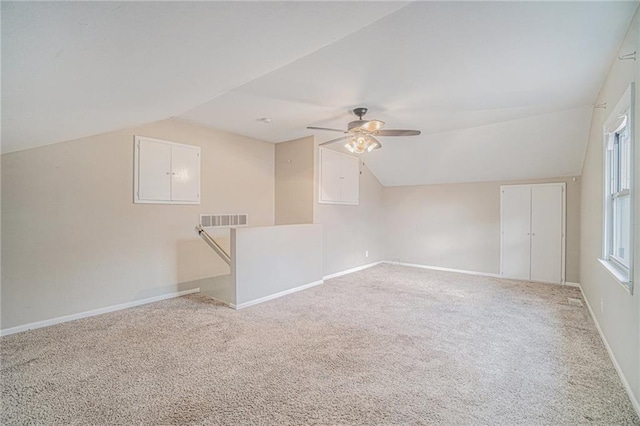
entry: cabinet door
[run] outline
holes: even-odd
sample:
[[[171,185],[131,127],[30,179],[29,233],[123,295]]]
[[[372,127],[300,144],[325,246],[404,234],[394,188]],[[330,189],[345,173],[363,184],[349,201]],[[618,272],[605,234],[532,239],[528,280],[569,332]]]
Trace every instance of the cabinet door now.
[[[562,276],[563,214],[563,188],[560,184],[549,186],[533,186],[531,190],[531,280],[554,283],[561,283]]]
[[[341,200],[342,155],[334,151],[325,149],[320,149],[320,202],[340,202]]]
[[[341,176],[342,180],[341,193],[341,201],[345,203],[354,204],[358,204],[359,200],[359,184],[360,176],[359,159],[351,156],[342,156],[342,171]]]
[[[139,200],[152,201],[159,201],[170,200],[171,194],[171,145],[147,140],[140,140],[138,148],[138,183],[137,194]]]
[[[171,201],[188,201],[195,202],[199,201],[200,193],[200,149],[196,147],[181,146],[176,145],[172,147]]]
[[[530,280],[530,235],[531,191],[529,186],[514,186],[512,187],[503,187],[501,195],[501,227],[502,231],[501,254],[501,273],[503,277],[526,280]]]

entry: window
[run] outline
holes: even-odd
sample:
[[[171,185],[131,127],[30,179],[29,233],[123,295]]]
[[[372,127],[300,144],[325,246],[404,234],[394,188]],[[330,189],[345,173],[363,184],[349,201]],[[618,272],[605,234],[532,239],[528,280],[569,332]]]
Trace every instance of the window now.
[[[603,252],[602,264],[631,292],[632,291],[633,261],[632,199],[633,155],[632,113],[633,103],[633,85],[631,85],[614,109],[609,119],[604,124],[604,168],[605,174],[604,191],[605,201]]]

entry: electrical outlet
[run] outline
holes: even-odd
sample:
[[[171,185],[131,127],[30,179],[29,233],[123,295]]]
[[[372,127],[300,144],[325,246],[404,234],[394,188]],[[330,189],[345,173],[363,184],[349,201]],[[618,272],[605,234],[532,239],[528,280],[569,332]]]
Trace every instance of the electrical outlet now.
[[[369,250],[365,251],[365,257],[367,257],[368,259],[369,255],[369,251],[367,251]]]
[[[601,298],[600,303],[600,308],[601,314],[604,314],[604,302],[603,298]]]

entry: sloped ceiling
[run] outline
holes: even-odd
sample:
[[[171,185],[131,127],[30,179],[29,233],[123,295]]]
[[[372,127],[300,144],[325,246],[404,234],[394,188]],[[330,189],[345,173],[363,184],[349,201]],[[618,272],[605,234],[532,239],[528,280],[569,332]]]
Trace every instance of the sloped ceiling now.
[[[357,2],[314,3],[257,2],[8,2],[2,1],[2,149],[7,152],[73,139],[164,119],[181,114],[224,93],[288,64],[344,37],[403,7],[406,3],[376,3],[364,5]]]
[[[348,110],[361,105],[371,109],[367,117],[385,121],[388,128],[421,129],[424,135],[408,138],[381,138],[383,149],[365,155],[364,160],[384,185],[400,185],[548,177],[580,174],[594,100],[633,16],[638,2],[419,2],[413,3],[357,2],[297,3],[2,3],[2,95],[3,153],[90,135],[171,117],[274,142],[310,135],[307,125],[343,128],[353,117]],[[328,140],[340,134],[315,131],[318,140]],[[262,117],[272,118],[269,126],[256,120]]]

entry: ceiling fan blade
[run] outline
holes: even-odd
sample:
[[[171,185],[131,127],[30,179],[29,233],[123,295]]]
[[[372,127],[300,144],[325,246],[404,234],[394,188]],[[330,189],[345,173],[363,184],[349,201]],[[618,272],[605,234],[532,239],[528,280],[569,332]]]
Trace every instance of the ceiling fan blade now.
[[[416,136],[421,134],[421,131],[417,130],[409,130],[391,129],[388,129],[384,130],[380,130],[375,133],[376,136]]]
[[[308,126],[307,129],[318,130],[333,131],[335,132],[348,133],[344,130],[343,130],[328,128],[318,127]]]
[[[319,144],[319,146],[327,145],[330,144],[338,142],[352,137],[351,135],[347,135],[349,136],[345,136],[338,138]]]
[[[369,132],[374,132],[379,130],[383,127],[385,123],[382,121],[376,120],[372,120],[366,122],[359,127],[359,130],[363,130]]]

